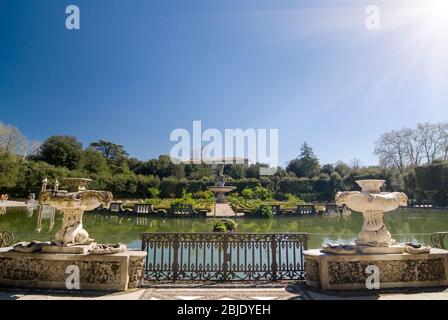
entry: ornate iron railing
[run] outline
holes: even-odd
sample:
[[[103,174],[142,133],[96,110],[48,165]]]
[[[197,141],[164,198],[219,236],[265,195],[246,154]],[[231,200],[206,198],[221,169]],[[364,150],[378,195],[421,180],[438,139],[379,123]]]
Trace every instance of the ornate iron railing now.
[[[142,250],[146,250],[148,254],[146,258],[145,275],[145,280],[219,280],[223,281],[236,280],[305,280],[305,270],[303,252],[307,247],[309,235],[306,233],[173,233],[141,233]]]
[[[14,237],[12,233],[8,231],[0,231],[0,247],[6,247],[12,245],[14,240]]]
[[[431,241],[434,247],[440,248],[442,249],[446,249],[445,243],[445,238],[448,234],[448,232],[436,232],[431,235]]]

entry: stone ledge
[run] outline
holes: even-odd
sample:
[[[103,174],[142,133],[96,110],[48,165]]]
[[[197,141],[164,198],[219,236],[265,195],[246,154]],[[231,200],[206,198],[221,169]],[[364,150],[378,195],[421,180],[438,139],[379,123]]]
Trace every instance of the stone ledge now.
[[[79,267],[80,271],[80,290],[88,290],[125,291],[129,288],[134,288],[140,285],[143,275],[143,266],[146,252],[142,251],[133,251],[129,250],[121,253],[102,255],[80,254],[48,253],[24,253],[11,251],[12,248],[0,248],[0,286],[6,286],[19,288],[66,289],[65,280],[70,275],[65,273],[66,269],[69,265],[74,265]]]
[[[323,253],[317,250],[308,250],[304,252],[306,262],[307,284],[308,286],[324,290],[366,290],[365,281],[369,275],[365,273],[365,268],[369,265],[373,264],[378,266],[380,271],[380,288],[424,287],[448,286],[448,251],[440,249],[431,249],[431,253],[413,254],[404,253],[398,254],[368,254],[346,255],[334,255]]]

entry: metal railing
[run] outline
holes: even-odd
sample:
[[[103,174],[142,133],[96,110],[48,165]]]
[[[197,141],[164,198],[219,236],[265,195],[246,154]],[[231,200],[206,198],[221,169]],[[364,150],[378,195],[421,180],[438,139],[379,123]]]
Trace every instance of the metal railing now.
[[[240,280],[267,280],[271,281],[284,280],[305,280],[305,271],[303,251],[307,249],[309,235],[305,233],[141,233],[142,249],[147,251],[145,267],[145,280],[217,280],[221,281]]]

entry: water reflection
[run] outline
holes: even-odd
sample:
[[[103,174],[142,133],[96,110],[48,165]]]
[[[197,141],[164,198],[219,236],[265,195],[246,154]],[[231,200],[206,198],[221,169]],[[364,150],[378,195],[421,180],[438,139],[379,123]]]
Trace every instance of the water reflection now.
[[[139,248],[139,237],[141,232],[206,232],[211,231],[217,219],[167,218],[131,217],[124,216],[110,215],[88,212],[84,216],[84,224],[93,238],[98,242],[111,243],[122,242],[133,248]],[[354,213],[350,216],[298,217],[269,219],[237,219],[240,231],[245,232],[308,232],[310,236],[309,248],[319,248],[324,242],[338,242],[349,243],[353,241],[361,228],[362,222],[361,214]],[[393,213],[385,215],[385,221],[394,238],[398,241],[414,242],[419,241],[429,243],[431,232],[448,231],[448,211],[425,209],[403,209]],[[51,239],[56,228],[60,227],[62,220],[62,215],[46,207],[41,210],[34,210],[31,214],[28,208],[6,208],[0,218],[0,229],[14,232],[17,241],[25,241],[36,240],[43,241]]]
[[[38,214],[36,230],[39,233],[41,233],[42,229],[43,220],[49,220],[48,224],[49,224],[48,230],[49,232],[53,230],[55,219],[56,213],[56,209],[53,208],[47,205],[41,205],[38,210]],[[32,217],[32,214],[28,216],[28,217]]]

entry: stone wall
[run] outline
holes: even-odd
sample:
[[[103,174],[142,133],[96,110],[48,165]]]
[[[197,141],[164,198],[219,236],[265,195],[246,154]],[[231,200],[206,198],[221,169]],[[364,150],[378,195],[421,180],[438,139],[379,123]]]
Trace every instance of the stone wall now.
[[[306,261],[307,284],[312,287],[324,290],[329,290],[366,289],[366,281],[370,274],[366,272],[366,268],[370,265],[377,266],[379,271],[379,278],[380,288],[421,287],[448,286],[448,251],[440,249],[431,249],[431,253],[413,254],[376,254],[334,255],[322,253],[320,250],[309,250],[304,253]]]
[[[72,265],[79,267],[80,287],[81,290],[117,290],[119,291],[137,287],[141,282],[143,275],[143,270],[144,258],[147,252],[139,251],[127,251],[122,253],[103,255],[74,254],[23,253],[10,251],[10,248],[4,248],[0,250],[0,286],[26,287],[60,289],[66,289],[66,280],[70,273],[66,273],[68,267]]]

